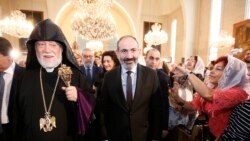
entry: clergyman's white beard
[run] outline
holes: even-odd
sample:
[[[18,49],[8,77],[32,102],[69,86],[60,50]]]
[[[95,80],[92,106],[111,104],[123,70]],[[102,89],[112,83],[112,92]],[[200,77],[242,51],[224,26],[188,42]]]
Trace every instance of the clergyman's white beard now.
[[[48,62],[44,60],[41,58],[37,57],[38,61],[42,67],[46,69],[47,70],[48,69],[52,69],[53,72],[54,68],[61,64],[62,60],[62,56],[59,56],[59,57],[54,60],[55,61],[49,62]]]

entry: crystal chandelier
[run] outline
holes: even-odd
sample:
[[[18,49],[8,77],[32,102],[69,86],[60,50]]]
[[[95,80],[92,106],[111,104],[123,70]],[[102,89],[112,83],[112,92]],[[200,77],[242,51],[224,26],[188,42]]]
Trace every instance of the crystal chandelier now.
[[[4,19],[0,21],[0,28],[1,32],[18,38],[27,38],[30,34],[33,28],[33,27],[32,23],[27,21],[26,19],[26,15],[19,10],[15,10],[11,12],[11,16]]]
[[[151,26],[151,30],[145,35],[144,40],[147,44],[152,45],[159,45],[167,42],[168,40],[168,35],[165,31],[161,30],[161,24],[157,23],[156,23]]]
[[[218,40],[213,43],[212,44],[213,47],[220,48],[225,48],[232,47],[234,45],[235,41],[235,39],[226,32],[225,31],[221,31],[220,36],[219,35]]]
[[[102,15],[102,14],[107,12],[112,6],[112,0],[72,0],[71,2],[73,6],[74,6],[78,9],[79,9],[84,12],[86,12],[85,14],[89,15],[98,16]]]
[[[74,32],[78,35],[84,39],[89,40],[106,40],[111,38],[115,35],[116,29],[115,23],[110,13],[109,12],[109,8],[110,10],[112,4],[112,0],[72,0],[73,6],[77,7],[77,11],[73,18],[71,27]]]
[[[115,35],[115,31],[116,31],[115,25],[111,17],[101,17],[87,16],[83,16],[78,13],[74,16],[73,21],[71,26],[73,31],[83,38],[83,39],[90,40],[105,40],[111,38]]]

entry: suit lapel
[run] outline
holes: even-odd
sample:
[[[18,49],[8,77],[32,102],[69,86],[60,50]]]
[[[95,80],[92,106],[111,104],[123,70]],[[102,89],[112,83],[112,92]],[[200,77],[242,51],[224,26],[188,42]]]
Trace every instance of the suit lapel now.
[[[142,93],[143,92],[141,92],[143,88],[142,89],[143,83],[142,85],[143,80],[143,76],[147,76],[142,73],[144,73],[142,68],[138,63],[137,70],[137,76],[136,85],[134,97],[132,109],[134,109],[136,107],[140,100],[142,96],[141,97]]]
[[[128,110],[127,102],[126,101],[124,95],[122,84],[121,71],[121,67],[119,66],[116,70],[116,74],[115,78],[117,78],[115,82],[112,83],[116,83],[118,89],[117,90],[117,100],[119,104],[124,110]]]
[[[16,64],[15,67],[14,71],[13,78],[10,91],[9,102],[8,113],[11,118],[12,114],[12,106],[14,102],[14,100],[16,96],[17,88],[18,78],[20,75],[24,70],[25,69],[21,67]]]
[[[17,79],[18,75],[22,72],[22,68],[20,67],[16,64],[15,67],[14,71],[13,78],[11,86],[10,95],[10,99],[14,96],[12,96],[14,89],[15,91],[15,87],[17,83],[15,82],[19,81]]]

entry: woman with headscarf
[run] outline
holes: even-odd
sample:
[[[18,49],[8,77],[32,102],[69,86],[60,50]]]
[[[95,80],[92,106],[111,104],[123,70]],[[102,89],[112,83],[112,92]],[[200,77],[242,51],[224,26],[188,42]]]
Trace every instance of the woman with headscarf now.
[[[228,124],[229,117],[234,107],[247,100],[249,95],[250,89],[248,81],[246,64],[240,60],[232,56],[228,55],[227,56],[223,56],[219,58],[215,61],[214,66],[209,75],[209,81],[207,85],[198,78],[191,72],[186,70],[183,68],[174,65],[174,71],[176,76],[181,76],[186,75],[188,79],[192,84],[197,93],[192,101],[188,102],[182,99],[178,96],[178,92],[176,88],[172,88],[172,94],[175,99],[175,101],[179,106],[180,109],[188,112],[192,112],[197,110],[199,113],[203,112],[207,114],[208,118],[208,125],[212,134],[218,139]]]
[[[175,109],[177,107],[176,106],[171,95],[170,94],[169,100],[170,98],[170,109],[169,124],[169,128],[170,130],[175,128],[177,126],[181,125],[188,129],[189,130],[191,130],[194,124],[196,117],[196,112],[195,112],[192,114],[187,115],[184,113]],[[192,101],[194,96],[194,92],[195,92],[192,85],[190,81],[185,81],[187,80],[187,76],[181,76],[183,77],[176,78],[176,82],[173,84],[178,87],[178,95],[183,99],[186,101]],[[186,70],[191,72],[195,75],[201,80],[203,80],[204,76],[204,72],[205,68],[203,61],[199,56],[190,56],[184,64],[185,71]]]
[[[192,56],[184,63],[184,67],[187,71],[191,72],[195,75],[201,80],[205,79],[204,78],[204,74],[205,66],[202,59],[198,56]],[[182,78],[178,80],[179,84],[179,93],[178,91],[179,96],[187,101],[192,101],[193,99],[193,95],[194,91],[193,87],[189,81],[184,81],[188,78],[183,77]],[[182,81],[183,79],[185,80],[183,81]]]
[[[28,51],[26,66],[26,71],[20,79],[18,86],[18,91],[15,103],[14,117],[16,128],[13,135],[17,140],[26,141],[78,141],[82,140],[86,130],[92,114],[92,107],[91,94],[93,91],[83,75],[81,74],[70,47],[61,29],[49,19],[47,19],[38,23],[32,32],[26,44]]]

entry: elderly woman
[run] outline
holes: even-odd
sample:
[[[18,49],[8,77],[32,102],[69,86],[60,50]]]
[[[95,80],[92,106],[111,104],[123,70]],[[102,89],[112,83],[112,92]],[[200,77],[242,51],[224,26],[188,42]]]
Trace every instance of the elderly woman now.
[[[170,101],[170,106],[169,110],[170,114],[169,119],[169,129],[171,130],[175,128],[176,126],[181,125],[185,127],[190,130],[191,130],[195,121],[196,117],[196,112],[193,112],[193,114],[186,115],[181,112],[176,110],[176,106],[173,100],[172,96],[169,97]],[[188,101],[192,101],[194,96],[194,92],[195,92],[192,85],[189,81],[185,81],[187,78],[187,76],[181,76],[183,77],[176,78],[176,82],[174,84],[177,88],[178,86],[178,94],[183,100]],[[185,70],[191,72],[196,75],[199,79],[203,80],[204,76],[204,72],[205,68],[203,61],[199,56],[190,56],[184,64],[184,66]]]
[[[187,102],[179,97],[177,93],[178,93],[177,89],[173,87],[172,91],[175,99],[175,102],[179,105],[180,109],[184,110],[188,112],[196,111],[196,109],[199,113],[203,112],[207,114],[208,118],[208,125],[212,134],[218,139],[228,124],[229,117],[234,107],[245,101],[248,97],[250,92],[248,84],[247,69],[246,64],[240,60],[229,55],[221,57],[216,60],[213,68],[209,76],[209,81],[207,86],[191,72],[191,73],[185,69],[177,66],[174,66],[175,71],[175,75],[178,76],[186,75],[188,79],[192,84],[197,93],[193,100],[191,102]]]

